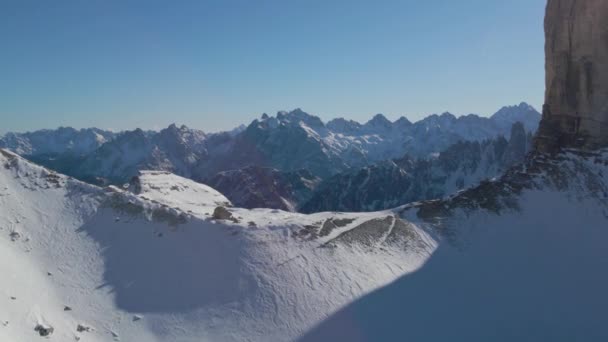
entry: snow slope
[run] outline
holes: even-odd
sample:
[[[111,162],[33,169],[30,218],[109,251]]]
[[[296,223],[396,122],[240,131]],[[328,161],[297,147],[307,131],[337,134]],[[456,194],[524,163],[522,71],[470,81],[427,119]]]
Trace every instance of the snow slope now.
[[[605,313],[608,303],[608,296],[605,290],[608,286],[608,256],[605,245],[608,238],[608,152],[588,154],[573,151],[549,160],[539,159],[530,161],[520,169],[513,170],[502,179],[462,193],[450,199],[411,206],[403,209],[401,215],[442,237],[438,248],[425,265],[416,272],[404,276],[395,282],[352,303],[303,337],[302,341],[464,341],[608,341],[608,317]]]
[[[331,213],[304,215],[274,210],[229,208],[234,220],[217,220],[205,215],[223,197],[215,192],[175,176],[156,172],[142,173],[139,194],[112,187],[100,189],[48,171],[0,149],[0,341],[34,341],[40,338],[35,325],[53,326],[52,340],[121,341],[288,341],[300,338],[306,341],[352,340],[357,341],[399,340],[540,341],[604,341],[608,337],[606,316],[608,276],[603,271],[608,264],[603,242],[608,238],[608,151],[594,153],[568,152],[553,158],[537,155],[500,178],[442,200],[418,203],[388,211],[361,214]]]
[[[113,187],[103,189],[85,184],[34,165],[11,153],[0,150],[0,299],[0,341],[34,341],[41,338],[34,329],[37,324],[53,326],[52,340],[114,341],[275,341],[294,340],[330,314],[354,299],[419,267],[435,248],[435,241],[416,227],[408,226],[391,212],[360,214],[326,213],[308,216],[278,211],[230,209],[237,222],[212,220],[204,212],[223,199],[218,193],[165,173],[143,173],[140,179],[141,191],[136,194]],[[78,324],[91,330],[77,332]],[[417,242],[409,248],[405,240]],[[200,196],[200,206],[192,202]]]
[[[140,171],[138,176],[134,177],[130,184],[130,190],[142,199],[163,204],[172,208],[190,213],[194,213],[201,215],[212,213],[217,206],[233,206],[225,196],[209,186],[163,171]]]

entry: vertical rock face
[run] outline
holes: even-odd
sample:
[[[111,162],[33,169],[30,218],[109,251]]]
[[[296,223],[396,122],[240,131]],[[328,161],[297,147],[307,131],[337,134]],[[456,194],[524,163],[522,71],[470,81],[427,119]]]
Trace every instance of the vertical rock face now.
[[[546,57],[546,93],[542,119],[536,141],[536,149],[543,152],[549,152],[561,147],[573,147],[594,148],[608,146],[608,0],[548,0],[546,11],[545,24],[546,43],[545,47]]]

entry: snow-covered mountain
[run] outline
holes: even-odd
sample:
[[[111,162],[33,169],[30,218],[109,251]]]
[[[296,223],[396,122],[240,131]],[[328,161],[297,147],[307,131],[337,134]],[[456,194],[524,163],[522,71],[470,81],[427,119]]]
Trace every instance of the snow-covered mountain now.
[[[455,337],[476,340],[560,340],[604,341],[606,318],[601,313],[608,303],[605,293],[608,277],[599,272],[608,266],[603,243],[608,235],[608,151],[588,152],[570,150],[556,156],[534,155],[502,177],[443,200],[418,203],[387,211],[355,214],[331,213],[305,215],[265,209],[251,210],[231,208],[220,193],[189,180],[163,172],[143,172],[130,185],[130,192],[114,187],[100,188],[45,170],[9,152],[0,152],[0,273],[4,275],[0,284],[0,339],[10,341],[33,341],[47,334],[56,340],[124,341],[257,341],[280,340],[330,341],[339,337],[357,341],[407,339],[432,341]],[[442,329],[427,329],[434,324],[442,325]],[[369,292],[400,279],[376,292]]]
[[[523,122],[527,131],[535,132],[541,115],[529,105],[523,103],[518,106],[505,107],[490,118],[486,118],[471,114],[466,116],[457,117],[449,113],[429,116],[413,124],[404,117],[392,122],[380,113],[363,125],[351,120],[335,119],[325,124],[319,118],[306,113],[299,109],[289,112],[279,112],[276,117],[263,116],[261,120],[256,120],[247,128],[251,131],[246,143],[250,146],[257,146],[256,159],[267,162],[269,166],[285,171],[292,171],[304,168],[308,169],[316,175],[323,177],[354,167],[358,167],[384,160],[401,157],[405,154],[425,158],[433,153],[437,153],[460,141],[480,141],[495,138],[499,136],[509,136],[512,124],[519,121]],[[235,152],[246,148],[238,146]],[[321,167],[317,164],[330,166]]]
[[[101,179],[116,184],[124,183],[137,174],[139,170],[156,170],[169,171],[190,178],[192,169],[207,153],[205,143],[208,137],[204,132],[183,126],[172,125],[158,132],[148,132],[138,129],[121,133],[111,141],[103,145],[82,159],[78,166],[70,170],[70,174],[86,180]]]
[[[447,199],[409,205],[396,211],[412,225],[422,228],[438,240],[438,247],[422,268],[348,305],[305,335],[300,341],[393,341],[398,340],[421,341],[603,341],[608,339],[607,318],[603,313],[608,305],[605,289],[608,284],[608,275],[603,271],[608,265],[605,243],[608,235],[608,150],[589,152],[568,150],[553,156],[533,155],[522,165],[514,168],[501,178],[460,193]]]
[[[327,213],[307,216],[275,210],[252,210],[229,208],[225,198],[213,189],[180,177],[162,172],[143,172],[129,184],[130,192],[116,187],[99,188],[41,168],[10,152],[0,150],[0,297],[0,341],[35,341],[46,335],[57,341],[265,341],[294,340],[330,314],[354,299],[419,267],[435,247],[434,240],[423,231],[408,225],[391,212],[367,214],[345,214]],[[369,233],[376,230],[390,232],[386,237]],[[409,248],[405,241],[416,243]]]
[[[90,153],[105,143],[111,140],[116,134],[112,132],[93,128],[76,130],[70,127],[61,127],[55,130],[41,130],[33,132],[21,133],[8,133],[0,138],[0,147],[11,150],[21,155],[29,156],[34,155],[38,156],[43,155],[54,156],[68,153],[74,155],[81,155]]]
[[[515,106],[506,106],[502,108],[491,117],[492,120],[503,129],[508,128],[512,125],[513,122],[520,122],[524,124],[525,130],[535,132],[538,128],[539,123],[537,110],[529,104],[523,102]]]
[[[522,123],[515,123],[512,127],[509,141],[501,136],[495,139],[482,141],[461,141],[451,146],[434,158],[426,159],[414,159],[408,156],[398,159],[385,161],[351,171],[338,174],[321,182],[310,199],[300,205],[300,210],[306,213],[328,211],[372,211],[388,209],[412,202],[438,198],[477,184],[481,181],[498,176],[511,166],[524,161],[526,155],[532,147],[532,135],[526,132]]]
[[[325,124],[320,118],[298,109],[290,112],[280,112],[274,117],[264,115],[246,127],[239,127],[228,133],[206,134],[199,130],[172,125],[159,132],[147,132],[139,129],[125,132],[99,140],[97,145],[63,140],[65,144],[53,149],[54,155],[50,159],[41,147],[34,148],[25,143],[17,143],[10,133],[0,144],[36,162],[64,173],[90,182],[121,184],[127,182],[141,170],[151,169],[171,172],[200,181],[210,179],[220,172],[243,169],[250,166],[275,169],[284,172],[309,171],[315,177],[326,178],[347,170],[361,167],[385,160],[399,158],[406,154],[418,158],[427,158],[460,141],[480,141],[508,135],[511,125],[517,121],[522,121],[528,130],[534,130],[541,116],[530,106],[523,104],[513,107],[506,107],[490,118],[469,115],[458,118],[451,114],[432,115],[413,124],[404,117],[392,122],[380,113],[364,124],[337,118]],[[62,153],[80,145],[80,154]],[[48,131],[56,135],[60,135],[59,131]]]

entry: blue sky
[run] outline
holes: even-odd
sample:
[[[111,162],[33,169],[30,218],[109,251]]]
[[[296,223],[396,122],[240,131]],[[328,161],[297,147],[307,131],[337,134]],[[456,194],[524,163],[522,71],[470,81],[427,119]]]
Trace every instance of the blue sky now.
[[[545,0],[411,0],[389,1],[325,0],[252,0],[182,1],[76,0],[70,1],[8,0],[0,3],[0,132],[53,128],[62,125],[119,129],[164,127],[173,122],[212,131],[228,129],[251,120],[262,113],[299,108],[326,119],[342,116],[364,122],[376,113],[383,113],[391,120],[403,115],[413,120],[439,112],[491,114],[501,106],[526,101],[538,108],[542,104],[544,88],[543,23]]]

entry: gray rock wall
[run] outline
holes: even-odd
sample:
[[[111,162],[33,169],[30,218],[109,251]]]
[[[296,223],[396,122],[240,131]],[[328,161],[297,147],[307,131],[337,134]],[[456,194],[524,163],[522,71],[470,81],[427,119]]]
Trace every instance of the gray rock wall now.
[[[542,118],[536,142],[537,149],[546,153],[560,147],[576,147],[595,148],[608,145],[608,0],[548,0],[546,11],[545,24],[546,43],[545,47],[546,57],[546,92]]]

